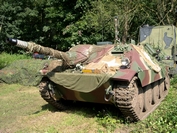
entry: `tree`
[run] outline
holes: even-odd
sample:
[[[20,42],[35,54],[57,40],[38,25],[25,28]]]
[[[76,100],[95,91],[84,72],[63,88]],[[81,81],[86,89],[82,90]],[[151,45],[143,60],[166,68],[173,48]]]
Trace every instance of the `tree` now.
[[[73,44],[78,45],[76,44],[87,43],[94,44],[99,41],[115,41],[115,29],[114,18],[118,16],[118,36],[123,43],[128,42],[130,38],[138,40],[138,35],[139,27],[145,24],[154,25],[160,25],[173,24],[175,20],[173,16],[176,9],[177,1],[175,0],[161,0],[157,1],[137,0],[136,1],[130,0],[72,0],[72,2],[69,0],[60,0],[56,1],[50,0],[23,0],[19,1],[15,0],[8,0],[4,1],[0,0],[0,28],[1,34],[0,38],[1,40],[0,44],[1,48],[0,51],[17,52],[16,48],[6,45],[5,40],[6,37],[11,37],[16,38],[27,41],[32,41],[41,44],[41,45],[56,48],[60,50],[67,50]]]

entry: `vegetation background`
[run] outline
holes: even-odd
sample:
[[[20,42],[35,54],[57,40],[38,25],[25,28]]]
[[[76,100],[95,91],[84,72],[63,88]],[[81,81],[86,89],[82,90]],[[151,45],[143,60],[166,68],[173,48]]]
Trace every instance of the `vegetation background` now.
[[[138,41],[138,37],[139,27],[146,24],[153,25],[169,25],[174,24],[177,1],[175,0],[107,0],[49,0],[0,0],[0,40],[1,38],[0,47],[0,52],[16,53],[22,52],[16,48],[12,46],[8,46],[5,41],[7,37],[15,38],[27,41],[32,41],[42,45],[52,47],[56,49],[63,50],[68,50],[71,44],[86,43],[94,44],[100,41],[114,41],[114,17],[117,16],[119,21],[119,37],[122,42],[127,42],[131,39]]]
[[[31,58],[26,55],[18,55],[25,53],[15,47],[6,44],[6,38],[9,37],[15,38],[27,41],[31,41],[60,50],[67,50],[72,44],[85,43],[89,43],[94,44],[99,41],[114,41],[114,17],[117,16],[119,20],[119,36],[122,42],[127,42],[131,39],[138,41],[138,35],[139,27],[145,24],[154,25],[168,25],[175,24],[175,16],[177,1],[173,0],[98,0],[43,0],[0,0],[0,69],[6,66],[15,60],[26,58]],[[14,132],[19,133],[34,132],[49,133],[64,132],[85,133],[96,132],[100,133],[105,132],[109,133],[114,132],[125,132],[146,133],[150,132],[159,133],[173,133],[177,132],[177,102],[176,98],[177,78],[171,79],[171,87],[168,96],[162,103],[146,120],[135,123],[130,123],[125,119],[124,119],[119,111],[113,107],[84,104],[80,104],[65,112],[58,112],[44,101],[40,96],[36,87],[32,87],[15,84],[8,85],[0,82],[0,132]]]

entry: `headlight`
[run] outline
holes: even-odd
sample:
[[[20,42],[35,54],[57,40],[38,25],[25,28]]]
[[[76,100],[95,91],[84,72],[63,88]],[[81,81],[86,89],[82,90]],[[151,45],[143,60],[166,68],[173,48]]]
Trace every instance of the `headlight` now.
[[[124,56],[121,60],[122,67],[123,66],[128,66],[130,62],[129,58],[125,57]]]

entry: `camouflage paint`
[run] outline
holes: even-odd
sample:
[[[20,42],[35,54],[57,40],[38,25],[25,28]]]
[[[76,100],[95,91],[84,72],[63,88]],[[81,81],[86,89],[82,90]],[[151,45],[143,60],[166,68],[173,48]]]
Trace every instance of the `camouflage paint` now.
[[[100,60],[113,46],[113,45],[98,46],[85,44],[83,45],[77,45],[71,48],[69,51],[65,52],[60,51],[52,49],[47,47],[43,47],[37,44],[29,42],[28,45],[27,49],[31,52],[35,52],[42,53],[46,55],[50,55],[54,57],[59,59],[63,59],[65,64],[66,65],[73,66],[71,65],[76,65],[77,63],[81,63],[86,62],[84,63],[96,62]]]
[[[95,62],[95,63],[99,61],[100,60],[102,60],[100,59],[104,57],[103,56],[107,55],[110,50],[114,47],[114,45],[110,45],[98,46],[93,45],[92,48],[91,52],[90,50],[89,58],[83,63],[85,64],[93,62]]]
[[[144,61],[139,52],[137,49],[133,48],[136,46],[130,45],[129,46],[129,50],[131,51],[127,51],[124,53],[124,57],[126,57],[130,59],[131,60],[130,64],[128,68],[122,68],[120,67],[111,78],[111,80],[118,81],[131,81],[132,77],[133,78],[136,74],[140,80],[142,87],[143,87],[160,79],[164,77],[165,76],[164,73],[165,69],[161,69],[163,70],[160,72],[156,72],[150,68],[152,67],[145,61]],[[90,102],[105,103],[109,104],[104,99],[105,93],[105,89],[107,89],[109,87],[110,83],[109,81],[106,83],[107,85],[104,84],[100,87],[91,92],[87,93],[80,92],[74,91],[71,90],[60,86],[60,87],[57,88],[64,97],[64,98],[68,100],[85,101]],[[82,78],[82,73],[81,76]],[[137,45],[136,47],[138,47]],[[98,95],[99,93],[99,97]]]
[[[59,96],[61,93],[63,98],[69,100],[84,101],[110,104],[110,102],[106,102],[104,98],[105,94],[106,94],[105,89],[106,89],[110,86],[112,81],[117,81],[115,82],[119,83],[119,81],[128,81],[130,82],[131,80],[135,75],[138,76],[142,86],[145,86],[165,77],[166,74],[168,74],[167,69],[163,69],[163,68],[156,70],[158,69],[152,68],[155,66],[159,66],[163,67],[162,62],[157,62],[154,57],[153,57],[147,53],[143,46],[144,44],[140,46],[131,44],[124,47],[124,45],[105,45],[101,46],[89,45],[78,45],[72,48],[67,52],[63,52],[44,47],[41,46],[33,43],[28,43],[28,49],[32,51],[32,52],[36,51],[42,54],[47,54],[52,55],[57,58],[62,59],[64,63],[63,66],[65,69],[67,73],[65,76],[68,75],[73,75],[73,71],[74,72],[78,73],[74,66],[78,63],[81,63],[85,65],[89,63],[96,63],[95,67],[96,66],[99,66],[100,61],[107,55],[111,55],[117,62],[115,63],[120,64],[121,64],[121,60],[116,60],[117,57],[122,58],[126,57],[130,60],[130,64],[126,67],[124,67],[120,66],[116,68],[112,76],[108,79],[106,83],[105,82],[99,87],[89,92],[78,91],[66,88],[64,88],[61,84],[57,84],[57,86],[55,89]],[[82,71],[78,72],[79,78],[83,78],[86,74],[82,73]],[[117,46],[122,49],[120,49],[116,54],[116,47],[114,46]],[[67,71],[66,66],[69,65],[71,70],[72,71]],[[97,75],[94,74],[90,74],[89,76],[93,77]],[[52,71],[56,73],[61,73],[61,71]],[[111,51],[115,51],[112,54]],[[106,73],[107,75],[111,73]],[[85,83],[81,83],[79,84],[83,84]],[[145,42],[147,38],[146,37]],[[160,46],[159,43],[158,46]]]
[[[139,71],[138,76],[141,82],[142,86],[143,87],[160,79],[164,77],[164,74],[160,73],[156,73],[152,70],[145,70],[140,72]]]
[[[143,59],[137,50],[134,47],[136,46],[130,45],[131,49],[132,50],[125,53],[125,57],[127,57],[131,60],[130,63],[129,68],[120,68],[116,74],[112,77],[112,79],[117,80],[125,80],[129,81],[133,78],[135,74],[138,74],[138,76],[143,87],[147,85],[164,77],[165,76],[161,73],[163,72],[156,73],[153,69],[152,71],[151,66],[148,65],[146,61],[143,60]]]
[[[172,68],[170,73],[173,74],[177,73],[176,64],[175,62],[177,61],[177,52],[176,54],[177,46],[177,36],[176,31],[177,33],[177,29],[175,26],[171,25],[167,25],[163,26],[157,26],[141,27],[140,30],[140,44],[142,45],[149,44],[157,54],[160,49],[159,57],[162,59],[160,59],[164,64],[165,62],[167,67],[168,66]],[[147,32],[144,32],[145,31]]]
[[[119,71],[112,77],[110,78],[113,80],[126,81],[131,81],[131,80],[134,76],[136,73],[136,71],[129,69],[120,69],[120,71]]]

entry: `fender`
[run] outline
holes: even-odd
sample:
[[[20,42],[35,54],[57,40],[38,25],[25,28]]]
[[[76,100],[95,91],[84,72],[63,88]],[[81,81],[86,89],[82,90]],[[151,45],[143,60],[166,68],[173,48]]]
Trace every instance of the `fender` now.
[[[113,80],[125,81],[129,81],[130,83],[131,80],[137,72],[133,70],[129,69],[122,69],[117,72],[116,73],[113,77],[110,78]]]
[[[165,74],[163,73],[163,69],[162,71],[157,73],[158,72],[154,72],[153,70],[142,70],[144,71],[140,71],[138,74],[138,77],[140,80],[142,87],[143,87],[156,81],[160,79],[165,78]]]
[[[142,86],[143,87],[160,79],[164,78],[165,76],[162,71],[162,73],[157,73],[152,70],[144,70],[137,73],[136,71],[129,69],[123,69],[119,71],[110,79],[115,80],[122,81],[126,81],[130,82],[135,75],[137,74],[137,75],[140,80],[140,82]]]

